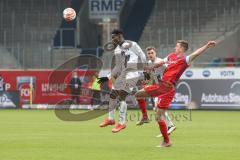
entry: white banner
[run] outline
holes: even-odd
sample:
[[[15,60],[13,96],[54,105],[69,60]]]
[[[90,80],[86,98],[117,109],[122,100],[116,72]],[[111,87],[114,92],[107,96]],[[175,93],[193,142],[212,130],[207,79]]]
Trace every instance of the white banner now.
[[[240,79],[240,68],[230,67],[224,67],[220,68],[190,68],[185,71],[181,78],[182,79]]]

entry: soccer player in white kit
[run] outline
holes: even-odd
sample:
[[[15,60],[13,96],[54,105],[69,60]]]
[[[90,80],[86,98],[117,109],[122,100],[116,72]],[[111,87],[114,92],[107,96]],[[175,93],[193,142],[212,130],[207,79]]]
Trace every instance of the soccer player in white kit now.
[[[158,57],[157,58],[156,48],[152,46],[150,46],[146,48],[148,63],[149,66],[151,66],[162,61],[162,59]],[[138,126],[145,124],[143,123],[148,123],[149,121],[146,109],[146,104],[145,99],[137,99],[139,106],[140,109],[142,113],[142,119],[138,122],[137,123]],[[150,79],[151,77],[150,83],[153,83],[158,84],[160,79],[163,72],[164,66],[163,67],[155,68],[150,74]],[[165,112],[166,121],[168,126],[168,134],[171,134],[176,128],[176,127],[169,116],[167,112]],[[154,97],[154,107],[157,107],[158,99],[158,97]],[[161,137],[163,135],[161,134],[159,135],[157,135],[157,137]],[[145,85],[149,85],[147,83],[147,81]],[[152,81],[154,82],[151,82]]]
[[[144,53],[137,43],[132,41],[124,40],[123,33],[120,29],[116,29],[112,31],[112,42],[115,46],[114,52],[115,60],[115,65],[111,72],[107,77],[103,77],[99,78],[99,83],[107,82],[110,79],[116,80],[113,83],[113,88],[110,94],[109,109],[108,117],[100,125],[100,127],[105,127],[109,125],[114,125],[115,123],[114,117],[115,109],[117,105],[119,99],[120,103],[119,114],[119,122],[112,130],[113,133],[116,133],[127,127],[126,126],[126,120],[127,104],[125,100],[127,96],[131,94],[133,87],[135,87],[139,79],[140,75],[140,70],[137,68],[143,68],[146,63],[146,58]],[[138,66],[142,64],[144,66]]]

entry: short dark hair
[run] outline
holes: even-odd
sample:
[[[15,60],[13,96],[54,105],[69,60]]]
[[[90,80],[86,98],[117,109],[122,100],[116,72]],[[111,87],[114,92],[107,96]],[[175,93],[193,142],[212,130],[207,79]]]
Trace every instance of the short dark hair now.
[[[114,29],[111,33],[112,35],[116,35],[121,34],[123,35],[123,31],[120,29]]]
[[[146,51],[153,50],[156,52],[156,48],[153,46],[148,46],[146,49]]]
[[[178,42],[184,49],[186,52],[188,49],[188,42],[184,40],[177,40],[177,44]]]

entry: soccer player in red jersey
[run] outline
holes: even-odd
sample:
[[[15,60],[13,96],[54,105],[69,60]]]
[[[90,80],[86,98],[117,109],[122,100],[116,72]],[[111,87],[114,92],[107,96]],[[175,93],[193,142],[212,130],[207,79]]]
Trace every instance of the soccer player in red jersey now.
[[[159,126],[161,133],[163,136],[163,143],[156,147],[167,147],[171,146],[171,145],[167,131],[167,126],[165,121],[166,117],[165,118],[165,113],[172,101],[175,95],[175,87],[174,87],[179,79],[183,73],[196,58],[202,54],[208,49],[214,47],[215,47],[216,43],[215,41],[210,41],[206,44],[192,53],[186,57],[185,53],[188,49],[188,42],[187,42],[183,40],[178,40],[175,47],[175,51],[174,53],[170,53],[165,59],[158,63],[150,67],[146,67],[145,70],[148,72],[150,72],[156,68],[163,66],[161,65],[166,65],[166,68],[164,72],[162,77],[162,81],[158,84],[155,84],[150,86],[146,86],[135,94],[136,98],[139,99],[147,97],[158,97],[158,106],[156,112],[156,120]]]
[[[162,59],[158,57],[157,56],[157,51],[155,47],[151,46],[150,46],[146,48],[146,52],[148,61],[148,65],[151,66],[158,63],[162,61]],[[163,70],[164,67],[159,67],[153,70],[150,74],[150,79],[148,80],[143,81],[144,85],[147,85],[158,84],[162,74]],[[140,126],[144,124],[145,123],[149,123],[150,121],[148,117],[146,106],[146,102],[144,98],[142,99],[137,99],[138,104],[140,109],[142,113],[142,119],[135,124],[138,126]],[[165,114],[168,130],[168,134],[171,134],[176,128],[176,127],[171,120],[171,119],[166,111]],[[157,108],[158,98],[159,97],[155,97],[154,100],[154,108]],[[162,134],[161,134],[156,137],[162,137]]]

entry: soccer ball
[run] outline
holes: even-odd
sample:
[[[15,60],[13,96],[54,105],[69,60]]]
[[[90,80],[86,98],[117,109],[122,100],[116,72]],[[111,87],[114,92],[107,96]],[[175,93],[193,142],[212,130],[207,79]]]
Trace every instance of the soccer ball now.
[[[64,9],[63,13],[63,17],[66,21],[70,22],[68,21],[73,21],[76,17],[76,13],[74,9],[70,8],[65,8],[67,9]]]

